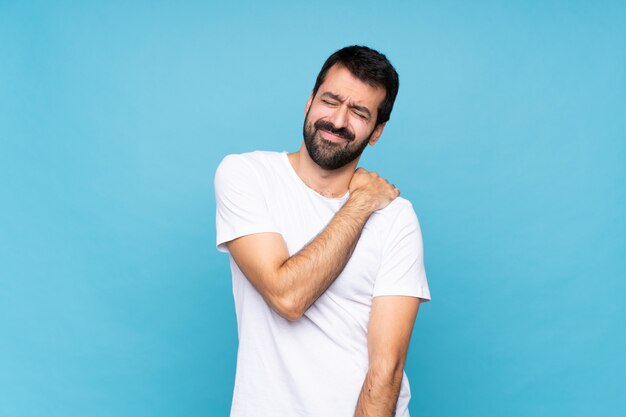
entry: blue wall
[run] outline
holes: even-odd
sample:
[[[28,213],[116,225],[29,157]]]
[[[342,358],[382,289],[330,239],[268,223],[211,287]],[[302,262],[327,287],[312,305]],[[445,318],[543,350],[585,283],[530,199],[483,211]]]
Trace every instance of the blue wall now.
[[[401,74],[401,89],[392,118],[379,144],[368,150],[362,165],[391,179],[414,204],[423,228],[426,265],[434,300],[420,309],[406,369],[413,386],[413,416],[621,416],[626,408],[626,344],[624,295],[626,278],[626,4],[622,2],[539,1],[419,2],[305,2],[215,4],[211,2],[34,2],[0,1],[0,416],[222,416],[228,413],[234,377],[236,330],[227,258],[214,250],[213,172],[224,154],[258,149],[295,150],[300,145],[304,103],[325,57],[348,43],[367,44],[387,54]]]

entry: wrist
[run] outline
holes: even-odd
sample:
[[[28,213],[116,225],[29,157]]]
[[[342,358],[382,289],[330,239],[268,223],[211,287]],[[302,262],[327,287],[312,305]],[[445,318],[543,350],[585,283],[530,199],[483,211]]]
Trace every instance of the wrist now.
[[[376,209],[374,202],[367,194],[363,192],[358,189],[350,192],[350,195],[346,204],[350,209],[356,212],[365,216],[366,220]]]

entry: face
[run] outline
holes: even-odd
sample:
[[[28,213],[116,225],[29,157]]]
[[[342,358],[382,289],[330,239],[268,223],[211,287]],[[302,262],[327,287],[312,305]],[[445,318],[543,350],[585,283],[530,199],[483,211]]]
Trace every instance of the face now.
[[[368,143],[373,145],[378,139],[384,128],[384,124],[376,126],[377,110],[379,105],[385,97],[385,89],[381,87],[374,87],[367,84],[354,77],[349,71],[343,67],[335,65],[328,70],[324,81],[320,86],[315,96],[309,98],[305,111],[305,119],[303,131],[305,145],[312,160],[321,167],[328,170],[334,170],[345,166],[358,159]]]

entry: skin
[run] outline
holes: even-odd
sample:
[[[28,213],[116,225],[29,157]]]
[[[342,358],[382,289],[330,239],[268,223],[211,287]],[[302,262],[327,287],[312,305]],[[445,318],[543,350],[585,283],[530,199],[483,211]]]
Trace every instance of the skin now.
[[[390,417],[395,415],[395,409],[402,381],[404,365],[414,322],[419,308],[420,299],[413,297],[391,296],[374,297],[368,325],[368,342],[369,368],[359,396],[355,413],[355,417]]]
[[[324,169],[312,159],[303,143],[299,151],[287,156],[295,171],[310,188],[327,197],[339,197],[350,191],[349,198],[323,231],[296,254],[290,256],[282,236],[276,233],[261,233],[241,237],[227,243],[228,249],[240,269],[273,309],[288,320],[299,320],[305,312],[334,281],[344,268],[352,253],[364,226],[372,213],[385,207],[399,195],[399,190],[375,173],[356,168],[359,158],[337,169]],[[368,344],[369,366],[354,415],[361,417],[369,416],[386,417],[394,415],[401,382],[403,369],[411,333],[419,305],[419,299],[414,297],[385,296],[374,298],[368,326]],[[364,144],[374,145],[382,135],[385,124],[375,125],[378,105],[385,97],[384,88],[370,86],[357,79],[344,67],[334,66],[328,72],[316,95],[309,97],[305,109],[305,126],[313,129],[313,139],[326,151],[331,152],[339,147],[355,149]],[[350,140],[313,127],[318,120],[330,122],[336,130],[346,128],[354,139]]]

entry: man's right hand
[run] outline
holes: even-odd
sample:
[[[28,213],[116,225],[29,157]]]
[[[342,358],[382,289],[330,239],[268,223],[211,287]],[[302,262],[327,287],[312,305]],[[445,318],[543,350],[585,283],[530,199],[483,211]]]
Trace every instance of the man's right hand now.
[[[370,172],[362,168],[358,168],[354,174],[349,185],[350,199],[357,199],[363,206],[372,212],[379,210],[387,206],[396,198],[400,195],[400,190],[383,178],[374,172]]]

